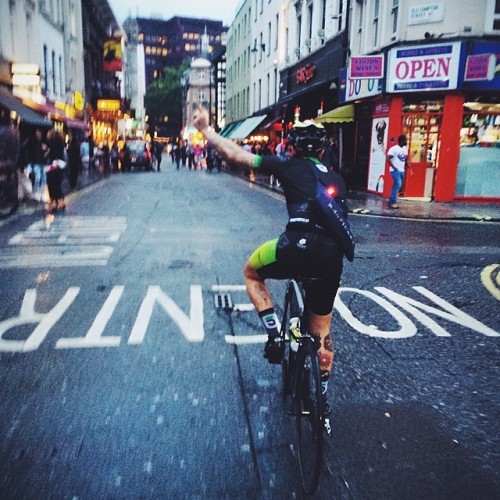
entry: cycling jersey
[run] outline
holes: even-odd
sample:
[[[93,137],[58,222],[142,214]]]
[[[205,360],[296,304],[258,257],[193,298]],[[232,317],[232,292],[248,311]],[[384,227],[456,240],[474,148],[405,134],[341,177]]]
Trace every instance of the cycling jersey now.
[[[320,218],[313,208],[313,201],[316,195],[317,178],[313,171],[314,165],[318,160],[313,158],[309,159],[298,157],[294,157],[286,161],[274,156],[257,156],[253,167],[265,173],[272,174],[281,182],[285,196],[290,223],[305,223],[305,219],[309,219],[307,223],[313,228],[321,228],[321,222]],[[333,171],[328,171],[328,179],[329,183],[333,184],[338,188],[340,197],[346,198],[346,188],[345,183],[341,176]]]

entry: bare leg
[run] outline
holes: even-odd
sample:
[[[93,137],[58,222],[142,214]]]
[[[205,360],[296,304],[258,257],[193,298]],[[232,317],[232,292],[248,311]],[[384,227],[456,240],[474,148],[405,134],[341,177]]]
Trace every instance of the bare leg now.
[[[248,294],[258,313],[267,309],[273,308],[273,302],[271,294],[267,285],[264,280],[260,277],[255,269],[247,262],[244,269],[244,277]]]
[[[322,374],[322,378],[328,378],[333,366],[333,360],[334,356],[333,347],[333,342],[330,333],[332,313],[323,316],[315,314],[309,311],[308,315],[309,317],[309,331],[311,335],[320,340],[320,347],[318,353],[320,368]]]

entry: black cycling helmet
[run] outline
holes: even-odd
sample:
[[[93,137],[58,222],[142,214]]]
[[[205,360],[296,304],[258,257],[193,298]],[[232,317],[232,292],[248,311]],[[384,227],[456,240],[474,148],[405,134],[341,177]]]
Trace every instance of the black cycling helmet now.
[[[301,122],[297,121],[294,124],[288,135],[287,142],[293,146],[298,154],[302,156],[306,154],[318,154],[323,148],[325,144],[327,134],[322,124],[309,121]]]

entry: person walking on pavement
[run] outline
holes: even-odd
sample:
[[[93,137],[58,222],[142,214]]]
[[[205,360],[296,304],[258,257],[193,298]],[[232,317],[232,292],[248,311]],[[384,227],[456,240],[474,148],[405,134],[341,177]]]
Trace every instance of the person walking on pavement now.
[[[78,178],[80,171],[81,167],[80,152],[80,146],[78,138],[74,135],[71,139],[68,149],[68,160],[69,182],[71,189],[76,189],[77,185]]]
[[[47,182],[50,200],[49,209],[52,210],[65,210],[64,196],[62,188],[63,173],[62,169],[66,167],[66,162],[64,161],[65,153],[65,147],[62,135],[57,130],[50,130],[48,137],[48,158],[49,162],[47,174]]]
[[[193,143],[189,143],[187,147],[188,162],[188,166],[190,170],[193,168],[195,159],[194,148],[195,147],[191,144]]]
[[[157,161],[157,171],[160,172],[161,170],[160,165],[161,165],[163,150],[164,147],[162,142],[158,141],[154,143],[154,153],[156,157]]]
[[[330,136],[327,141],[327,144],[324,151],[323,155],[321,159],[322,163],[330,169],[340,174],[339,161],[339,151],[334,137]]]
[[[26,153],[26,158],[28,173],[34,176],[33,187],[33,198],[39,201],[46,202],[46,197],[45,193],[47,180],[45,170],[45,161],[44,157],[47,154],[48,148],[42,138],[42,133],[40,129],[36,129],[34,133],[28,137],[24,144]]]
[[[81,161],[82,169],[83,173],[88,173],[90,165],[90,146],[88,138],[85,138],[80,145],[80,163]]]
[[[397,200],[398,194],[402,186],[404,176],[405,168],[410,168],[408,158],[407,139],[405,135],[400,135],[398,138],[398,143],[390,148],[387,153],[387,157],[390,167],[390,172],[393,183],[388,203],[388,207],[392,209],[398,209]]]
[[[181,148],[179,143],[176,143],[175,146],[174,155],[176,167],[177,171],[180,167],[181,157]]]
[[[181,162],[183,167],[186,167],[187,157],[187,146],[186,141],[182,141],[181,148]]]

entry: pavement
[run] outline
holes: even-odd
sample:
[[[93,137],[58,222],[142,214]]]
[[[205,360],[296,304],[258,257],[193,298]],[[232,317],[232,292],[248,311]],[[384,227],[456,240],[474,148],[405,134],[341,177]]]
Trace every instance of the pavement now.
[[[391,217],[419,219],[442,220],[456,220],[486,222],[500,222],[500,201],[497,203],[482,203],[460,202],[440,203],[432,201],[425,201],[401,198],[401,196],[398,200],[399,209],[392,209],[388,208],[387,200],[381,196],[365,192],[354,191],[349,193],[348,198],[349,211],[353,213]]]
[[[440,203],[432,201],[425,201],[412,199],[398,198],[399,209],[389,209],[386,199],[379,195],[362,191],[350,191],[347,198],[349,213],[386,217],[431,220],[453,220],[487,222],[500,222],[500,200],[496,203],[483,203],[461,202]],[[255,177],[254,182],[267,188],[281,192],[280,188],[271,187],[267,177]]]

